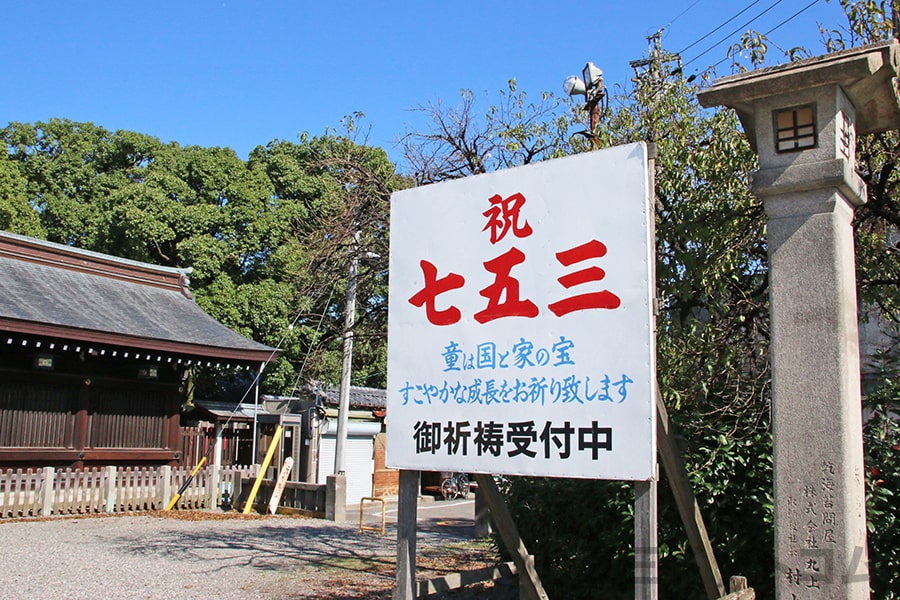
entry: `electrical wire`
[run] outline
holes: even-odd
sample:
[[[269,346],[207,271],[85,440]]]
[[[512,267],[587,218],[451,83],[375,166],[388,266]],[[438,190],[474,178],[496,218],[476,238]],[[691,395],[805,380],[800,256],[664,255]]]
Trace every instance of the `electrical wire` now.
[[[789,17],[771,29],[766,32],[762,35],[767,36],[781,27],[801,14],[819,2],[819,0],[813,0],[813,1],[790,17]]]
[[[290,396],[294,395],[299,387],[300,380],[304,371],[306,364],[311,352],[312,346],[311,342],[307,349],[307,352],[298,371],[297,376],[291,389]],[[318,334],[321,326],[324,320],[325,312],[324,310],[321,315],[315,331],[315,338]],[[330,305],[337,283],[335,280],[325,306]]]
[[[702,0],[695,0],[690,4],[676,16],[670,20],[667,24],[660,28],[658,31],[661,34],[669,29],[672,24],[683,16],[688,12]]]
[[[691,4],[675,17],[669,21],[669,23],[662,28],[666,29],[700,2],[700,0],[695,0]]]
[[[683,66],[686,67],[714,49],[740,31],[773,9],[784,0],[778,0],[770,6],[736,29],[731,32],[711,46],[689,61],[685,62]],[[819,0],[815,0],[815,4]]]
[[[819,0],[813,0],[810,3],[774,27],[762,34],[764,37],[767,36],[783,26],[804,12],[819,2]],[[714,68],[726,61],[730,57],[726,57],[711,66]]]
[[[759,3],[760,0],[754,0],[753,2],[714,29],[709,32],[677,53],[680,55],[692,48],[718,31],[740,16],[755,5]]]

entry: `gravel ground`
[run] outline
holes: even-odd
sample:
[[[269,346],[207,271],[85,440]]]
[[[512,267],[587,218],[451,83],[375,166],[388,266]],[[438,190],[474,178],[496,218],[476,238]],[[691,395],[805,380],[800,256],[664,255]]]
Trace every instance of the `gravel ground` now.
[[[0,599],[151,599],[358,598],[372,600],[390,598],[396,571],[396,529],[384,535],[358,532],[357,523],[337,524],[323,520],[275,516],[242,517],[237,514],[180,512],[0,522]],[[420,522],[417,543],[417,576],[421,580],[457,570],[475,569],[496,562],[496,555],[487,542],[472,542],[466,527],[424,528]],[[515,586],[508,583],[478,585],[443,597],[464,599],[515,597]]]

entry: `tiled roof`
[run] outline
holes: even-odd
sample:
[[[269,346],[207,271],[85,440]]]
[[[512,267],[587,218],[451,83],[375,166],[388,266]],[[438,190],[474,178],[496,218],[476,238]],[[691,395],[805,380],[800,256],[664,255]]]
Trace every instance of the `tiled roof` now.
[[[37,335],[101,344],[108,344],[199,357],[253,362],[269,360],[274,349],[246,338],[218,322],[199,307],[187,291],[187,269],[175,269],[137,262],[7,233],[0,231],[0,331]]]
[[[374,409],[386,407],[386,390],[374,388],[355,386],[350,386],[349,405],[353,408],[372,408]],[[340,394],[339,388],[334,387],[330,387],[323,390],[326,398],[326,404],[336,406],[339,404]]]
[[[305,399],[311,399],[320,398],[322,403],[328,406],[339,406],[340,392],[339,387],[325,386],[317,382],[313,382],[295,391],[299,396],[263,396],[264,400],[284,403],[293,411],[292,401],[301,401]],[[350,386],[349,402],[350,408],[359,409],[382,409],[386,408],[386,390],[359,386]]]

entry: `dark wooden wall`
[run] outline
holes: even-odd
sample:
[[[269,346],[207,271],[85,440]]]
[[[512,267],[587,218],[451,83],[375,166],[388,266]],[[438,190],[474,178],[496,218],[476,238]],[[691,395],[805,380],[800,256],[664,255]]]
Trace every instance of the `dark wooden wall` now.
[[[157,380],[143,380],[138,377],[138,365],[133,361],[110,359],[101,357],[63,356],[56,359],[52,371],[34,368],[34,358],[29,352],[8,347],[0,349],[0,468],[18,467],[127,465],[144,464],[177,464],[181,456],[179,416],[183,394],[180,369],[161,365]]]

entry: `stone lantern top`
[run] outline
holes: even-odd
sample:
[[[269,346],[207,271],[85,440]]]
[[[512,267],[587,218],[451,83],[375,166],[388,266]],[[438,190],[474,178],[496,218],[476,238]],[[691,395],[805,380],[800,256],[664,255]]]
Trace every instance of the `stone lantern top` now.
[[[874,44],[720,78],[709,88],[697,94],[700,104],[705,107],[722,105],[735,109],[741,121],[752,147],[757,148],[757,118],[769,119],[768,114],[761,114],[757,108],[760,101],[777,96],[791,96],[813,88],[831,85],[838,85],[856,110],[856,134],[864,134],[900,128],[900,105],[897,76],[900,63],[900,43],[894,42]]]

